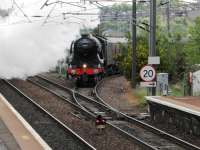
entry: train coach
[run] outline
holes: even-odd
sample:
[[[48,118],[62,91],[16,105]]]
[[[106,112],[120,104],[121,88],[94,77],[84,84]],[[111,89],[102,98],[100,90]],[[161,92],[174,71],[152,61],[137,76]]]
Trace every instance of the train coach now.
[[[119,71],[118,70],[114,61],[113,60],[113,54],[111,49],[111,45],[106,38],[90,35],[92,34],[82,34],[80,38],[72,42],[69,54],[68,62],[67,75],[68,78],[74,80],[78,86],[82,84],[92,84],[94,85],[100,80],[107,74],[115,74]],[[116,48],[115,51],[116,53]]]

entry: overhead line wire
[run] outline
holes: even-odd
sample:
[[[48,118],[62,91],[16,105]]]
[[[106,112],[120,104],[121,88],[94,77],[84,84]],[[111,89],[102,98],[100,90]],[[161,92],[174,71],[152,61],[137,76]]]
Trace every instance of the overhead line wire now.
[[[31,21],[29,18],[22,9],[20,6],[19,8],[19,6],[15,0],[13,0],[13,5],[14,3],[24,16],[26,19],[27,17],[27,19],[30,23]]]
[[[56,7],[57,3],[55,3],[51,10],[49,12],[47,16],[42,25],[44,25],[47,21],[51,14],[55,8],[55,5]]]
[[[46,6],[47,6],[57,3],[65,4],[74,6],[82,8],[86,8],[86,7],[79,5],[75,4],[72,2],[59,1],[59,0],[54,2],[48,3],[49,0],[47,0],[42,6],[40,9],[42,9]]]

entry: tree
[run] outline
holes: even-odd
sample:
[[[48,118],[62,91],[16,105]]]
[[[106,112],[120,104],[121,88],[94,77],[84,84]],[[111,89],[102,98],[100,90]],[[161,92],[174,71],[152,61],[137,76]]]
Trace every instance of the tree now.
[[[200,41],[200,17],[197,17],[194,22],[194,25],[190,27],[189,32],[189,39],[188,43],[185,47],[186,57],[187,63],[189,66],[197,64],[200,64],[200,43],[199,45]]]
[[[132,8],[131,5],[127,4],[114,4],[113,6],[109,7],[103,7],[100,11],[100,21],[99,30],[102,32],[110,30],[124,33],[129,32],[130,28],[129,26],[130,24],[131,12]]]
[[[184,49],[184,45],[185,45],[187,41],[188,29],[188,24],[186,19],[184,18],[180,18],[180,17],[176,19],[171,23],[171,31],[169,34],[165,34],[167,33],[167,28],[166,26],[161,24],[159,20],[158,21],[157,35],[157,43],[156,48],[159,53],[158,55],[159,55],[161,59],[161,63],[159,66],[159,71],[162,72],[168,72],[171,78],[175,82],[183,77],[183,72],[185,71],[186,67],[186,61],[185,57],[186,55]]]
[[[157,15],[156,47],[157,55],[160,56],[161,63],[157,68],[157,72],[168,72],[172,80],[176,82],[182,78],[184,73],[189,65],[193,64],[200,63],[200,45],[198,44],[200,41],[200,18],[197,18],[194,25],[189,29],[190,23],[186,17],[175,17],[171,19],[170,24],[170,32],[168,32],[166,21],[165,17],[161,15]],[[115,60],[119,61],[120,67],[126,76],[130,79],[131,75],[132,55],[130,29],[128,22],[116,22],[108,21],[102,23],[98,29],[98,32],[102,33],[103,31],[111,29],[115,31],[119,29],[119,26],[125,28],[120,28],[124,33],[128,33],[126,36],[129,42],[125,45],[121,44],[122,53],[115,56]],[[138,28],[137,33],[137,72],[139,72],[140,68],[147,63],[149,45],[148,42],[148,32]],[[122,5],[115,5],[110,8],[106,8],[101,11],[102,14],[109,14],[117,18],[121,18],[118,16],[123,16],[122,14],[126,14],[125,16],[129,16],[131,11],[131,6]],[[172,0],[170,4],[174,6],[177,5],[183,5],[177,1],[179,0]],[[144,17],[139,20],[148,24],[149,18]],[[138,10],[144,7],[141,5],[137,5]]]
[[[182,77],[183,77],[183,72],[185,71],[186,67],[186,54],[184,50],[184,46],[187,40],[187,26],[188,26],[185,20],[184,19],[180,19],[176,22],[177,21],[174,22],[172,27],[170,28],[174,31],[170,35],[166,34],[167,32],[167,27],[161,23],[163,22],[158,18],[157,23],[156,44],[156,48],[158,56],[160,56],[161,62],[157,69],[158,72],[168,72],[172,78],[171,79],[175,81],[175,82]],[[148,33],[145,31],[140,31],[137,35],[137,73],[146,63],[147,65],[148,55]],[[120,61],[120,65],[125,75],[126,75],[129,79],[131,74],[132,56],[131,41],[130,32],[127,37],[128,39],[128,43],[126,46],[122,46],[123,53],[117,57],[118,61]],[[184,28],[181,31],[180,28]]]
[[[130,33],[127,33],[126,38],[128,39],[128,43],[126,44],[121,44],[121,49],[122,53],[117,55],[115,58],[119,63],[120,69],[129,80],[131,78],[132,60],[132,55],[131,38]],[[144,34],[140,34],[142,35],[137,38],[137,68],[137,72],[139,72],[140,68],[146,64],[147,64],[148,52],[148,44],[147,37],[148,35],[145,31]],[[136,78],[139,79],[139,73]]]

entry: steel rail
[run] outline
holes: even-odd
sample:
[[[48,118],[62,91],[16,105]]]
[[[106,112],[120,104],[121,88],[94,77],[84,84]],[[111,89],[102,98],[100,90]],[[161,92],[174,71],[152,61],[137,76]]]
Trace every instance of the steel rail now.
[[[115,76],[111,77],[109,77],[104,79],[95,86],[94,91],[97,99],[117,113],[118,113],[128,119],[128,121],[130,121],[139,125],[144,128],[149,129],[156,134],[161,135],[167,139],[168,139],[175,142],[175,143],[188,149],[195,150],[200,150],[200,147],[197,146],[188,142],[177,137],[170,134],[155,127],[141,121],[125,114],[114,108],[104,101],[100,96],[98,90],[99,87],[102,83],[111,78],[114,78]]]
[[[26,95],[11,83],[9,81],[5,80],[3,81],[10,86],[19,94],[26,98],[30,103],[34,104],[34,106],[35,106],[41,111],[46,114],[53,120],[58,124],[65,130],[66,130],[77,140],[82,144],[83,144],[84,148],[86,148],[92,150],[96,150],[96,148],[95,148],[86,141],[71,129],[63,123],[49,112],[37,103],[32,99]]]
[[[74,108],[80,110],[78,111],[83,111],[81,107],[76,103],[76,101],[73,102],[73,101],[65,97],[50,89],[44,86],[39,83],[36,83],[38,82],[31,80],[33,79],[27,79],[29,82],[41,88],[42,88],[47,91],[51,93],[59,98],[64,101],[68,103],[74,107]],[[90,118],[92,118],[86,113],[83,114],[86,115]],[[73,90],[71,90],[67,92],[71,92],[72,94]],[[73,95],[72,96],[73,98]]]
[[[194,145],[172,135],[165,132],[150,125],[138,120],[127,115],[119,111],[108,104],[102,99],[101,98],[98,94],[97,89],[100,84],[104,81],[104,80],[109,79],[107,78],[98,83],[95,87],[94,90],[95,93],[97,98],[100,102],[96,101],[89,97],[83,95],[75,91],[56,83],[56,82],[50,80],[45,77],[37,76],[38,77],[47,81],[57,86],[70,92],[76,92],[76,96],[77,95],[85,99],[86,100],[91,102],[102,106],[106,108],[111,110],[117,114],[123,117],[124,117],[125,120],[131,123],[134,123],[145,129],[150,130],[155,134],[159,135],[160,136],[164,136],[164,138],[174,142],[175,143],[188,149],[191,149],[200,150],[200,148],[195,145]],[[116,77],[120,75],[118,75],[113,76]],[[113,78],[114,77],[109,77],[109,78]],[[85,106],[80,106],[83,107]]]
[[[91,101],[100,105],[101,105],[107,109],[111,109],[105,105],[98,102],[81,94],[76,91],[69,88],[68,88],[56,83],[56,82],[50,80],[45,77],[39,76],[35,76],[50,83],[51,84],[52,84],[71,93],[75,102],[77,103],[79,109],[80,109],[86,113],[88,113],[86,114],[94,119],[96,118],[96,115],[87,110],[86,108],[79,103],[78,97],[84,98],[85,100],[90,99],[89,101]],[[110,126],[113,127],[113,128],[127,137],[132,139],[137,144],[144,149],[153,150],[159,150],[156,147],[149,144],[140,139],[129,133],[121,129],[115,125],[109,122],[105,122]],[[37,85],[43,88],[44,88],[53,94],[54,94],[64,100],[66,99],[55,92],[43,86],[38,83],[33,82],[32,80],[28,79],[28,80]]]
[[[124,116],[117,112],[116,113],[117,110],[116,109],[108,107],[108,106],[102,103],[99,103],[99,102],[92,99],[79,93],[75,91],[74,92],[75,93],[74,95],[76,94],[80,99],[80,96],[83,100],[84,98],[84,102],[86,99],[86,101],[94,103],[101,107],[102,107],[103,105],[104,109],[108,109],[113,111],[117,114],[119,114],[124,117]],[[139,140],[141,140],[139,141],[144,143],[142,144],[147,144],[149,146],[154,149],[159,149],[163,146],[153,146],[149,144],[148,143],[143,141],[139,138],[134,136],[135,135],[130,134],[127,132],[130,136],[132,136]],[[125,131],[119,127],[117,126],[116,126],[110,122],[106,123],[112,126],[113,126],[119,130],[123,131],[121,132],[125,132],[127,131]],[[84,106],[81,105],[78,101],[78,100],[75,101],[79,104],[79,105],[85,109]],[[129,123],[129,119],[127,120],[126,118],[125,121],[126,119]],[[78,99],[78,98],[74,96],[76,99]],[[155,134],[154,131],[153,133]],[[116,111],[114,111],[115,109]],[[157,133],[156,135],[158,135]],[[171,141],[170,139],[169,141]]]
[[[99,85],[105,80],[108,79],[108,77],[100,82],[95,86],[94,91],[96,95],[97,99],[101,102],[98,102],[89,97],[83,95],[77,92],[75,93],[79,96],[93,103],[95,103],[113,111],[118,114],[124,117],[126,121],[131,122],[129,123],[134,123],[142,127],[143,128],[150,130],[154,133],[160,136],[165,136],[163,137],[171,141],[172,141],[177,144],[191,150],[195,149],[196,150],[200,150],[200,148],[195,145],[194,145],[174,136],[163,131],[152,126],[141,121],[131,117],[119,111],[108,104],[100,97],[97,90]],[[46,80],[46,81],[51,83],[61,88],[69,91],[70,92],[75,92],[75,91],[65,87],[61,85],[44,77],[38,76],[40,78]],[[116,77],[120,75],[118,75],[113,76]],[[113,78],[114,77],[109,77],[109,78]]]
[[[37,77],[46,81],[62,89],[66,90],[71,93],[72,93],[76,90],[74,89],[72,89],[59,84],[53,81],[48,79],[45,77],[37,75],[36,77]],[[87,98],[85,99],[88,100],[92,102],[96,103],[103,106],[108,109],[112,109],[114,112],[114,110],[117,111],[116,109],[108,107],[108,106],[103,103],[101,103],[89,97],[87,97],[80,93],[76,92],[77,95],[83,98]],[[27,80],[32,81],[30,79]],[[54,92],[55,94],[57,93],[55,92]]]
[[[106,125],[107,123],[110,127],[111,126],[120,131],[125,135],[130,137],[139,145],[143,148],[145,149],[152,150],[158,150],[157,148],[151,145],[140,139],[135,136],[134,136],[131,134],[125,131],[120,128],[109,122],[106,122]],[[73,97],[77,103],[81,108],[83,108],[84,111],[87,112],[87,113],[95,118],[97,117],[96,115],[88,111],[85,107],[80,104],[78,99],[77,96],[77,95],[80,96],[80,95],[77,91],[73,91]]]

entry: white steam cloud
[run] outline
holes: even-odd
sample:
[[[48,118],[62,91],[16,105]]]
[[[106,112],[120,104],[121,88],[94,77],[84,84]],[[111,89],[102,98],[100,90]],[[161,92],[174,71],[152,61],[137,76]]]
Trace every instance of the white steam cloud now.
[[[0,27],[0,78],[4,78],[8,79],[13,78],[25,78],[28,76],[34,75],[43,72],[48,71],[56,65],[58,60],[64,58],[66,55],[65,51],[67,46],[68,48],[71,42],[75,37],[78,33],[79,27],[75,25],[65,25],[67,26],[52,24],[46,24],[45,26],[41,26],[41,22],[37,24],[13,25],[10,26]]]

